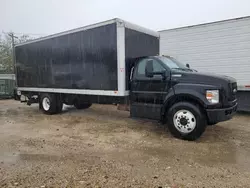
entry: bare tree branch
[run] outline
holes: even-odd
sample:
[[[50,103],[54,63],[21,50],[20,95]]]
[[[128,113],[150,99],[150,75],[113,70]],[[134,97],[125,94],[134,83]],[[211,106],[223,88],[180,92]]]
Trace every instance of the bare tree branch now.
[[[0,73],[14,73],[13,63],[12,50],[12,43],[11,38],[9,35],[10,31],[9,33],[5,33],[1,35],[0,36]],[[32,39],[27,35],[23,35],[17,38],[14,38],[15,44],[16,44],[27,41]]]

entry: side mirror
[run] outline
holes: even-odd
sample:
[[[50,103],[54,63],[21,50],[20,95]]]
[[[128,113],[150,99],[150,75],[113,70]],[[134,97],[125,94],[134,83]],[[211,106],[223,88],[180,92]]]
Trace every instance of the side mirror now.
[[[153,77],[154,76],[153,69],[153,60],[150,60],[146,62],[145,73],[147,78],[148,77]]]
[[[185,67],[190,68],[190,65],[188,64],[185,65],[187,66]]]

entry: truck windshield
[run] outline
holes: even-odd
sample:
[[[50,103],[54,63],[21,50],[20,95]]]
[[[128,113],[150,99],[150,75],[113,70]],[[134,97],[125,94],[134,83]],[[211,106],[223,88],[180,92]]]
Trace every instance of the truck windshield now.
[[[191,70],[190,71],[192,70],[186,67],[186,66],[179,62],[175,59],[171,57],[160,56],[159,59],[166,65],[171,69],[187,70]]]

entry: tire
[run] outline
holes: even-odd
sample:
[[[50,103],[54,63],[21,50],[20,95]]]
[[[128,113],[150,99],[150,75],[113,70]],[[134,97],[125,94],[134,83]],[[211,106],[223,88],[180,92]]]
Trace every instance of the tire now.
[[[208,122],[207,125],[212,126],[217,124],[217,122]]]
[[[50,115],[58,113],[58,112],[60,108],[60,104],[59,106],[58,101],[56,95],[57,94],[53,94],[43,93],[45,94],[41,94],[40,99],[39,105],[40,109],[44,112],[43,113]]]
[[[167,116],[167,120],[168,128],[171,133],[174,137],[179,138],[185,140],[193,141],[197,139],[202,135],[206,128],[207,122],[206,124],[206,119],[199,107],[191,103],[187,102],[179,102],[175,104],[168,110]]]
[[[81,103],[75,102],[77,103],[74,103],[75,108],[78,109],[86,109],[88,108],[93,104],[89,103]]]
[[[56,113],[61,113],[63,109],[63,104],[61,96],[59,96],[61,95],[57,96],[57,102]]]

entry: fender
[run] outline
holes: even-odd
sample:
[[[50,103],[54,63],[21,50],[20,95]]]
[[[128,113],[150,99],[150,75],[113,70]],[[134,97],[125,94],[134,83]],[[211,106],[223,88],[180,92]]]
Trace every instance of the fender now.
[[[171,88],[165,98],[163,104],[161,111],[162,113],[160,114],[164,115],[169,106],[169,104],[172,104],[173,100],[177,99],[179,97],[186,97],[193,100],[197,101],[200,104],[205,108],[207,108],[207,106],[212,105],[207,101],[206,96],[206,90],[210,90],[219,89],[218,87],[211,85],[198,84],[186,83],[178,83]]]

